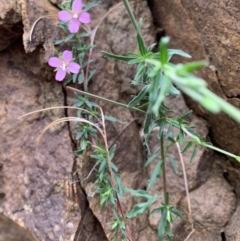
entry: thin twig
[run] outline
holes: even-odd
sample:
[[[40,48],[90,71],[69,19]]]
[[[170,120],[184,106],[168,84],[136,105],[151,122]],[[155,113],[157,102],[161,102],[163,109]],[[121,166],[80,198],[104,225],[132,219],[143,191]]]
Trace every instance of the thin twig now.
[[[192,229],[192,230],[184,240],[185,241],[187,241],[195,231],[195,229]]]
[[[104,141],[105,147],[107,154],[107,159],[109,171],[110,173],[111,183],[114,189],[116,190],[116,181],[115,181],[113,172],[112,168],[112,164],[111,159],[109,153],[109,149],[107,137],[105,122],[104,115],[102,109],[99,107],[101,114],[102,124],[103,130],[102,134]]]
[[[103,20],[106,18],[109,13],[115,9],[121,4],[123,3],[121,2],[117,4],[106,13],[100,20],[97,25],[91,32],[90,37],[91,35],[90,39],[90,43],[93,47],[94,43],[95,37],[98,29]],[[88,76],[90,65],[89,63],[86,68],[86,77],[84,81],[84,90],[88,89],[87,88],[87,82]],[[88,59],[88,61],[90,61],[92,54],[93,48],[91,48],[89,52]]]
[[[135,118],[132,120],[126,125],[125,126],[118,134],[116,138],[114,140],[109,147],[110,150],[111,148],[114,144],[116,141],[122,134],[127,128],[128,127],[135,121],[139,118]],[[98,164],[99,163],[95,163],[95,164],[92,168],[88,174],[83,180],[83,182],[87,180],[91,175]]]
[[[146,112],[140,109],[134,107],[130,108],[128,108],[128,106],[122,103],[118,102],[102,97],[86,92],[80,90],[67,86],[66,89],[68,89],[72,91],[78,92],[84,95],[91,97],[108,102],[115,105],[123,107],[129,109],[133,110],[146,114]]]
[[[37,22],[44,18],[46,16],[42,16],[40,17],[34,22],[30,31],[29,38],[30,43],[32,40],[32,35],[35,25],[36,27]]]
[[[109,147],[110,148],[111,148],[122,134],[133,122],[134,122],[139,118],[135,118],[133,119],[126,125],[124,127],[118,134],[114,140],[112,142]]]
[[[84,111],[93,116],[100,122],[100,119],[95,115],[91,112],[85,109],[73,106],[57,106],[53,107],[50,107],[34,111],[30,112],[19,117],[16,119],[20,119],[27,116],[32,114],[41,112],[54,109],[74,109]]]
[[[190,198],[189,192],[188,183],[186,172],[185,164],[184,163],[182,154],[180,146],[178,142],[174,143],[176,144],[180,160],[182,166],[184,181],[186,193],[188,205],[189,216],[189,220],[191,224],[192,231],[191,232],[188,236],[186,240],[185,238],[185,241],[189,238],[194,231],[194,227],[193,223],[192,212]]]
[[[88,181],[88,179],[91,175],[95,169],[98,164],[97,162],[96,162],[92,169],[90,171],[88,175],[84,178],[82,182],[85,182],[87,179]]]

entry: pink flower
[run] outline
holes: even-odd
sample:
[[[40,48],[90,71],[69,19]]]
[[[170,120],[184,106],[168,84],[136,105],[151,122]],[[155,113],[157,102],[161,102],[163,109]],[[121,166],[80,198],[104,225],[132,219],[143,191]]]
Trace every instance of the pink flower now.
[[[61,81],[65,78],[66,74],[72,72],[70,73],[78,74],[81,67],[80,65],[72,61],[73,60],[71,51],[65,50],[60,58],[56,57],[52,57],[48,60],[48,64],[52,67],[56,67],[57,72],[55,78],[57,81]]]
[[[82,0],[74,0],[73,4],[72,5],[72,12],[71,10],[67,11],[60,11],[58,14],[58,19],[62,21],[69,21],[69,23],[68,28],[71,33],[77,33],[80,27],[81,23],[90,23],[91,19],[90,18],[90,14],[86,12],[82,11]]]

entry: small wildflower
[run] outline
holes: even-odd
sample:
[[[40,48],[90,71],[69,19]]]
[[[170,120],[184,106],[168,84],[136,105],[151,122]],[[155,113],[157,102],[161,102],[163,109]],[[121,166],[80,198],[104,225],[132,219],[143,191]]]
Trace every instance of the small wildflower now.
[[[73,59],[72,52],[67,50],[65,50],[60,58],[56,57],[52,57],[48,60],[48,64],[52,67],[56,67],[56,71],[57,71],[55,78],[57,81],[61,81],[65,78],[66,74],[72,72],[70,73],[78,74],[81,67],[80,65],[72,61]]]
[[[90,18],[90,14],[82,10],[82,0],[75,0],[72,5],[72,11],[70,10],[66,11],[66,10],[58,12],[58,19],[62,21],[69,21],[69,23],[68,28],[71,33],[77,33],[79,30],[81,23],[90,23],[91,19]]]

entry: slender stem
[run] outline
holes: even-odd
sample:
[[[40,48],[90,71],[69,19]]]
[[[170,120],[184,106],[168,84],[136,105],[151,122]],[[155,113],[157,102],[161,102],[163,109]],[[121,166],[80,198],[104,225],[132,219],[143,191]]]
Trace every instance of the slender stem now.
[[[237,156],[231,153],[221,149],[214,146],[203,143],[202,146],[209,148],[224,154],[228,156],[232,157],[236,159],[237,157]]]
[[[102,97],[92,94],[91,93],[82,91],[68,86],[66,88],[70,90],[75,91],[87,96],[102,100],[118,106],[119,106],[129,109],[133,110],[146,114],[146,112],[140,109],[134,107],[128,108],[129,107],[125,104],[118,102]]]
[[[204,146],[202,147],[206,147],[214,150],[224,154],[228,156],[232,157],[236,159],[239,157],[237,156],[236,155],[221,149],[216,147],[212,145],[207,144],[203,142],[201,142],[197,144]],[[194,135],[189,132],[186,128],[182,127],[182,129],[189,137],[194,138]]]
[[[161,147],[161,151],[162,167],[162,172],[163,184],[164,198],[166,204],[167,199],[166,201],[167,189],[166,173],[165,153],[164,152],[164,138],[162,134],[161,136],[160,143]]]
[[[180,146],[178,142],[174,143],[176,144],[178,152],[179,158],[180,156],[180,161],[182,166],[184,182],[185,186],[186,195],[188,204],[189,216],[189,220],[191,224],[192,228],[192,232],[194,229],[192,214],[191,204],[189,192],[188,183],[187,177],[186,170],[182,154]]]
[[[122,0],[124,5],[125,5],[125,7],[128,13],[132,23],[136,31],[137,31],[138,27],[137,27],[138,25],[135,17],[132,10],[128,0]]]

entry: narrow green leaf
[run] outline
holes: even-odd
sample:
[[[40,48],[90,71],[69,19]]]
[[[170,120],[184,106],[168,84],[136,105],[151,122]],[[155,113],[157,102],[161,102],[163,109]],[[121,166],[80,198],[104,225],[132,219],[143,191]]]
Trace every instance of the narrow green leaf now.
[[[136,204],[127,216],[128,219],[129,217],[129,219],[137,216],[145,212],[149,207],[149,202],[143,202],[145,203],[140,203]]]
[[[163,239],[165,232],[167,221],[167,209],[164,208],[162,212],[162,213],[159,224],[158,225],[158,235],[160,239]]]
[[[147,166],[156,158],[160,155],[158,154],[153,154],[155,155],[150,156],[147,160],[144,166],[146,167]]]
[[[105,172],[105,171],[107,167],[107,160],[105,159],[103,160],[101,160],[100,165],[98,169],[98,172],[101,173]]]
[[[208,62],[204,61],[195,61],[197,62],[193,62],[185,64],[181,66],[177,66],[180,68],[178,70],[177,68],[177,73],[182,76],[186,76],[186,74],[187,74],[200,69],[203,67],[208,65]]]
[[[87,145],[87,140],[83,138],[82,137],[80,144],[81,149],[86,149]]]
[[[162,84],[160,89],[160,93],[159,93],[154,105],[153,105],[152,109],[153,113],[157,116],[159,111],[159,109],[166,96],[168,95],[170,87],[171,87],[171,84],[170,79],[166,78],[161,74],[160,75],[161,84]],[[159,85],[158,89],[160,87]]]
[[[171,137],[172,131],[172,122],[167,123],[169,124],[167,132],[165,138],[167,139],[170,135]]]
[[[182,218],[182,212],[179,210],[175,208],[172,208],[171,211],[173,214],[181,218]]]
[[[113,159],[114,155],[117,145],[115,144],[114,144],[109,151],[109,155],[111,160]]]
[[[197,153],[198,146],[195,144],[194,146],[194,150],[193,151],[190,159],[190,163],[192,163]]]
[[[85,62],[84,62],[81,67],[82,70],[88,65],[92,63],[94,60],[89,60]]]
[[[78,74],[73,74],[72,77],[73,84],[74,82],[75,84]]]
[[[64,40],[65,43],[69,42],[75,35],[76,34],[69,34]]]
[[[96,72],[98,70],[96,69],[92,70],[89,72],[89,75],[87,79],[87,82],[89,82]]]
[[[182,153],[186,152],[190,147],[191,149],[191,147],[193,143],[190,141],[186,144],[186,145],[182,151]]]
[[[174,111],[167,107],[164,103],[164,100],[161,105],[161,109],[165,111],[165,112],[169,112],[174,113]],[[162,117],[165,116],[163,117],[167,116],[163,113],[161,115]]]
[[[112,54],[104,51],[100,51],[103,53],[104,57],[112,58],[120,60],[127,62],[130,60],[136,59],[134,57],[124,56]]]
[[[150,105],[153,109],[153,107],[155,104],[157,100],[159,92],[159,86],[161,78],[160,73],[159,73],[151,79],[149,94],[149,99]],[[159,116],[155,114],[157,113],[152,112],[157,116]],[[154,109],[150,110],[153,111],[153,110]]]
[[[189,127],[185,127],[189,133],[190,132],[193,136],[195,136],[199,137],[199,135],[192,129],[196,127],[194,126],[189,126],[191,127],[187,126]]]
[[[119,225],[118,219],[117,221],[113,222],[111,226],[113,228],[111,229],[116,229]]]
[[[75,156],[78,156],[83,154],[85,150],[86,149],[82,149],[78,150],[74,152]]]
[[[140,82],[138,80],[141,78],[146,68],[146,67],[144,63],[140,63],[137,68],[135,77],[134,78],[134,82]]]
[[[86,11],[88,11],[92,8],[99,5],[100,3],[101,5],[101,1],[95,1],[93,2],[88,4],[84,9],[84,11],[88,12]]]
[[[92,36],[88,33],[85,32],[77,35],[78,38],[88,37]]]
[[[178,137],[179,143],[181,145],[183,145],[184,139],[184,133],[182,129],[180,129]]]
[[[172,49],[168,49],[168,53],[169,59],[170,60],[173,55],[177,55],[187,58],[191,58],[191,55],[188,54],[181,50]]]
[[[140,55],[130,51],[127,52],[130,57],[136,58],[140,57]]]
[[[56,40],[54,43],[54,45],[58,45],[64,42],[64,40]]]
[[[186,113],[177,117],[176,119],[182,119],[182,120],[187,118],[191,116],[192,112],[192,110],[191,110]]]
[[[106,116],[105,114],[104,119],[108,121],[115,122],[122,124],[127,124],[127,122],[122,121],[112,116]]]
[[[166,138],[168,139],[167,140],[171,142],[173,144],[177,143],[176,142],[176,140],[170,136]]]
[[[135,64],[142,63],[143,62],[143,58],[141,56],[137,58],[135,58],[133,59],[128,61],[128,64]]]
[[[161,207],[159,207],[154,209],[149,213],[151,214],[158,213],[156,212],[160,212],[164,209]]]
[[[147,50],[144,44],[144,42],[141,35],[137,34],[137,39],[139,51],[143,57],[147,52]]]
[[[115,173],[119,172],[118,171],[118,169],[116,165],[112,162],[111,165],[112,168]]]
[[[140,189],[135,190],[127,188],[124,188],[125,193],[126,192],[128,192],[132,195],[140,198],[151,199],[152,199],[155,197],[149,194],[145,191]]]
[[[151,123],[152,119],[152,114],[148,112],[146,115],[145,121],[144,124],[144,134],[145,136],[149,134],[149,127]]]
[[[84,132],[81,132],[77,134],[75,138],[77,139],[75,140],[78,140],[83,136]]]
[[[164,129],[166,122],[165,120],[161,122],[159,130],[158,138],[160,139],[163,134]]]
[[[117,186],[117,192],[118,196],[120,199],[123,198],[123,191],[124,193],[121,179],[121,176],[119,175],[114,175]]]
[[[150,45],[147,49],[148,52],[152,51],[153,49],[156,45],[156,43],[154,43]]]
[[[158,176],[159,176],[162,164],[162,161],[159,161],[154,169],[154,171],[152,173],[150,178],[148,182],[147,190],[150,190],[154,184]]]
[[[128,108],[131,108],[135,106],[140,103],[141,100],[144,99],[144,98],[147,94],[149,90],[149,85],[144,86],[143,88],[138,95],[131,100],[128,104]]]
[[[202,89],[200,88],[206,88],[206,83],[205,81],[190,74],[186,77],[179,76],[175,71],[176,70],[165,70],[164,73],[167,77],[171,79],[176,86],[188,95],[199,102],[202,100],[203,96],[199,91]]]
[[[178,174],[179,173],[177,163],[172,157],[173,156],[167,156],[170,162],[175,174]]]
[[[81,71],[78,77],[78,84],[82,84],[84,80],[84,75],[83,71]]]
[[[139,51],[143,57],[144,56],[147,54],[147,50],[146,46],[144,42],[144,40],[142,36],[141,31],[142,19],[140,19],[138,24],[137,33],[137,39]]]
[[[169,94],[175,96],[179,96],[180,92],[175,86],[171,84],[169,91]]]
[[[138,109],[147,109],[148,105],[149,107],[149,102],[147,102],[145,103],[140,106],[138,106]]]

